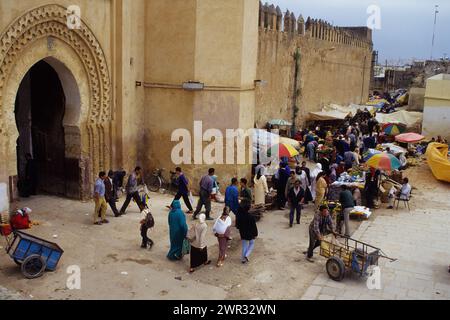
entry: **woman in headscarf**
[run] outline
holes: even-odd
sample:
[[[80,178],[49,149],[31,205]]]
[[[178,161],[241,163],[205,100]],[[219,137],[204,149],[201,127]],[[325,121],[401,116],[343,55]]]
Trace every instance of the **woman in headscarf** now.
[[[254,178],[254,197],[255,205],[265,205],[265,195],[270,192],[269,191],[266,177],[259,170]]]
[[[223,213],[216,221],[213,227],[213,231],[218,240],[219,248],[219,255],[217,263],[217,267],[223,266],[224,261],[226,258],[226,252],[228,245],[228,241],[230,240],[231,226],[232,222],[229,216],[230,208],[228,207],[224,207]]]
[[[316,211],[319,208],[326,194],[327,188],[328,186],[326,181],[324,177],[325,173],[324,172],[320,172],[316,178],[316,187],[315,204]]]
[[[186,222],[185,215],[181,209],[181,204],[179,200],[174,200],[171,205],[171,210],[169,214],[168,218],[170,237],[170,249],[166,257],[170,260],[180,260],[182,257],[182,252],[183,242],[186,237],[188,229]]]
[[[317,177],[322,170],[322,165],[319,163],[317,163],[315,168],[312,170],[310,175],[311,181],[311,192],[313,200],[315,199],[316,195],[316,183]]]
[[[309,181],[307,175],[307,173],[299,167],[297,167],[296,170],[296,178],[300,181],[302,189],[304,190],[305,194],[304,200],[304,204],[308,204],[309,201],[312,201],[312,197],[309,185]]]
[[[212,262],[208,259],[206,239],[207,227],[205,214],[199,214],[199,220],[192,228],[189,233],[189,239],[191,243],[190,258],[190,268],[189,272],[191,273],[195,271],[195,269],[202,265],[207,265]]]

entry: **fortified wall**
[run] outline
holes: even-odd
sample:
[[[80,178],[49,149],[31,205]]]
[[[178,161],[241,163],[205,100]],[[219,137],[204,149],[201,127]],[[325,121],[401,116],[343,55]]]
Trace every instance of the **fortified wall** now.
[[[258,127],[264,127],[269,119],[280,118],[294,122],[299,126],[303,125],[310,111],[318,111],[325,105],[331,103],[343,104],[356,103],[362,103],[368,98],[372,63],[372,31],[366,27],[341,27],[333,26],[325,21],[313,19],[309,17],[305,21],[301,14],[297,19],[294,13],[288,11],[283,15],[279,7],[260,3],[259,16],[259,40],[257,74],[257,80],[263,80],[261,85],[257,87],[256,92],[255,120]],[[296,56],[298,61],[297,97],[294,97]],[[298,110],[294,113],[294,99]]]

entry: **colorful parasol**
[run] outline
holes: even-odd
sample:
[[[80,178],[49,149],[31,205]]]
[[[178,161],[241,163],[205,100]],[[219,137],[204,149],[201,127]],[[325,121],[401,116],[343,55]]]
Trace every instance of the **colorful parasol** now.
[[[414,143],[422,141],[425,137],[419,134],[415,133],[406,133],[398,135],[395,137],[396,141],[404,143]]]
[[[375,149],[367,149],[369,150],[363,153],[363,158],[365,162],[366,160],[366,162],[372,157],[377,154],[381,154],[383,152]]]
[[[387,171],[391,171],[397,169],[401,167],[400,161],[393,155],[385,152],[383,153],[373,155],[367,162],[367,165],[370,167]]]
[[[393,136],[396,136],[406,131],[406,126],[402,124],[386,123],[388,124],[383,125],[382,129],[385,134]]]
[[[286,157],[290,158],[295,156],[299,154],[299,152],[292,146],[288,144],[282,143],[274,145],[268,150],[268,154],[269,158],[272,154],[278,154],[279,158]]]

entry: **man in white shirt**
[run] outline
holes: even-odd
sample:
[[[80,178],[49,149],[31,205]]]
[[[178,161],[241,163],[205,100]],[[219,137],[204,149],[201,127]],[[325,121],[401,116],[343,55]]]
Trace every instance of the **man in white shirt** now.
[[[403,180],[403,184],[401,189],[399,195],[398,194],[399,199],[404,200],[409,200],[410,195],[412,187],[411,186],[409,183],[409,179],[408,178],[404,178]]]

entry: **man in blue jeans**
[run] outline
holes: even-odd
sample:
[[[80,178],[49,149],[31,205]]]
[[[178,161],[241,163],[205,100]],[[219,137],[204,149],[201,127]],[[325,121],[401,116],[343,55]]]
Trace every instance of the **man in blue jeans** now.
[[[300,223],[302,204],[304,203],[304,195],[305,195],[304,191],[301,187],[301,182],[297,179],[294,184],[294,187],[289,190],[288,195],[288,199],[290,206],[290,227],[294,226],[293,225],[294,218],[294,214],[296,211],[296,220],[297,224],[301,224]]]
[[[239,219],[237,221],[237,227],[239,231],[241,237],[242,245],[242,251],[241,262],[244,264],[249,262],[249,258],[254,248],[255,240],[258,235],[258,231],[255,219],[249,212],[250,206],[247,202],[243,204],[241,204],[240,209]]]

